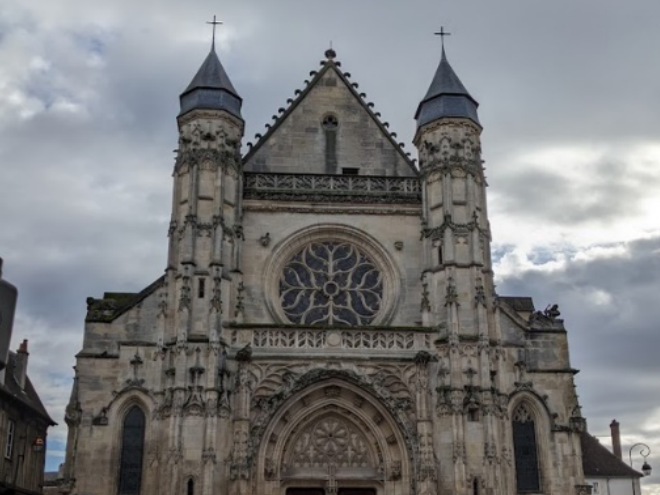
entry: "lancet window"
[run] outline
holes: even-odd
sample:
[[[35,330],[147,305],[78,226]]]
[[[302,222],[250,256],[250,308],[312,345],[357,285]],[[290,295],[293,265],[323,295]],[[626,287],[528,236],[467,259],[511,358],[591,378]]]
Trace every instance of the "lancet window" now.
[[[512,425],[517,487],[517,493],[535,493],[540,491],[540,477],[535,423],[533,415],[525,404],[521,404],[515,409],[512,419]]]
[[[139,495],[141,487],[142,474],[144,450],[144,443],[146,419],[142,410],[137,406],[133,406],[125,416],[122,428],[122,438],[119,476],[118,495]]]

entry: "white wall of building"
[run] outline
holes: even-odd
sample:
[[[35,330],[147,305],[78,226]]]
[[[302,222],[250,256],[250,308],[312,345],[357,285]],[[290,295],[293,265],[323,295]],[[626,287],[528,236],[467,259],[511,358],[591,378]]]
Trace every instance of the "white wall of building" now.
[[[632,478],[586,478],[586,484],[592,485],[593,487],[592,495],[644,495],[640,488],[640,482],[638,478],[634,480],[635,487],[633,492]]]

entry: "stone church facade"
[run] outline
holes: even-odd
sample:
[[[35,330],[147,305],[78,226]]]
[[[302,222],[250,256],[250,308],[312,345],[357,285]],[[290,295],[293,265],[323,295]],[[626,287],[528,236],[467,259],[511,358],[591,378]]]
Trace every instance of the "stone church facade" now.
[[[90,495],[234,495],[506,495],[520,493],[576,495],[589,492],[582,472],[580,432],[585,428],[575,389],[565,329],[555,306],[538,312],[529,297],[500,297],[494,292],[489,227],[477,105],[449,64],[443,48],[441,62],[415,116],[418,162],[411,159],[330,49],[320,67],[254,143],[243,146],[242,101],[213,49],[182,96],[166,273],[140,293],[107,293],[100,299],[89,298],[83,343],[65,419],[70,430],[60,492]]]

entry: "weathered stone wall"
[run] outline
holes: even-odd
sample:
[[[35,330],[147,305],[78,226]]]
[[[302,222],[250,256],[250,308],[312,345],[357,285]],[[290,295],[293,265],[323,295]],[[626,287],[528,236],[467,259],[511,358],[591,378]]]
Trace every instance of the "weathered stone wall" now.
[[[277,282],[266,277],[273,270],[272,276],[277,279],[280,275],[273,262],[289,255],[288,246],[301,236],[310,242],[316,236],[328,240],[341,238],[367,249],[372,244],[376,245],[390,266],[395,283],[391,315],[384,324],[402,326],[421,325],[419,309],[421,301],[420,273],[419,208],[413,205],[347,205],[339,207],[295,203],[265,204],[261,202],[244,202],[244,227],[243,262],[242,266],[245,294],[246,322],[258,324],[271,323],[285,323],[269,310],[268,299],[274,304],[280,299],[277,290]],[[269,241],[265,247],[261,241],[267,234]]]

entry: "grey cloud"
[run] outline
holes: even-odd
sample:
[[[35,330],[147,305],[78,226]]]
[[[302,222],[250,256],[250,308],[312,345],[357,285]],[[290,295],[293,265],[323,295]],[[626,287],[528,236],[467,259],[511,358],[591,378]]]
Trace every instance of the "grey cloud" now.
[[[498,291],[502,294],[533,295],[537,306],[542,307],[551,302],[558,303],[568,331],[573,366],[582,370],[577,378],[578,390],[591,428],[596,432],[606,431],[611,419],[616,418],[624,423],[626,434],[645,434],[640,428],[644,421],[660,410],[660,361],[656,358],[660,347],[660,331],[657,323],[660,319],[660,306],[657,302],[657,295],[660,284],[660,236],[628,243],[624,254],[588,260],[569,261],[563,269],[549,272],[540,269],[527,271],[498,281]],[[597,292],[609,295],[608,300],[595,301],[592,296]],[[659,435],[657,431],[648,434]]]
[[[522,162],[515,168],[511,167],[495,172],[498,178],[494,180],[494,197],[501,203],[500,207],[513,215],[526,217],[543,223],[578,227],[582,224],[599,222],[605,224],[609,221],[637,215],[643,213],[644,202],[656,190],[660,190],[660,172],[628,163],[616,158],[603,158],[589,167],[589,171],[581,172],[580,165],[569,163],[558,163],[555,170],[542,169],[537,165],[528,165]],[[575,180],[584,173],[588,174],[588,181]],[[571,171],[572,175],[567,175],[566,170]]]

